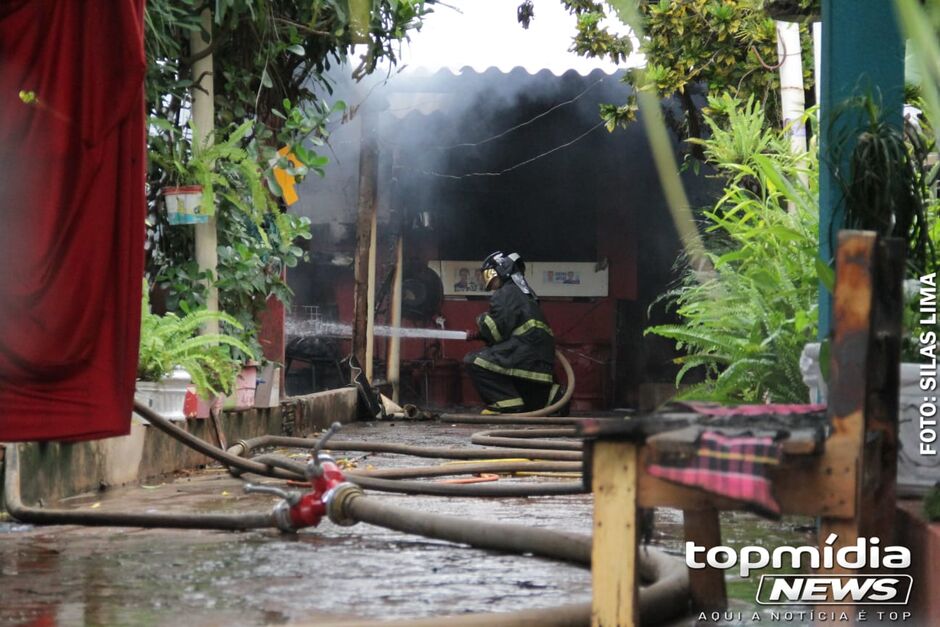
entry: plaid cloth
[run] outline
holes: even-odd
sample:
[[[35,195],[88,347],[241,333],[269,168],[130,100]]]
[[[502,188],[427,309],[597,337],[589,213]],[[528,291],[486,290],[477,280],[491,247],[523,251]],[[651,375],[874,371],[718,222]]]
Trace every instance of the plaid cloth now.
[[[701,415],[716,416],[757,416],[780,415],[802,415],[823,412],[828,408],[823,404],[759,404],[730,406],[703,402],[680,402],[676,405],[688,408]]]
[[[694,457],[667,456],[648,466],[647,471],[650,475],[687,486],[700,488],[709,492],[745,502],[756,512],[766,516],[779,517],[781,508],[773,497],[769,471],[770,467],[780,464],[783,448],[768,436],[739,435],[727,436],[715,431],[707,431],[702,433],[698,440],[696,453]]]

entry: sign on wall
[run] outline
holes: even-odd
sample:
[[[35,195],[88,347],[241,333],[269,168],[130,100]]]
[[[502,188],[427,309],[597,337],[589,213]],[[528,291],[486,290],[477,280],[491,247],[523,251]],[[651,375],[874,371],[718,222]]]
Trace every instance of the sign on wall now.
[[[540,296],[551,297],[606,297],[608,293],[608,270],[606,266],[599,269],[595,262],[533,262],[527,264],[526,277],[533,290]],[[479,260],[465,261],[442,260],[429,262],[429,266],[441,276],[445,296],[451,297],[488,295],[483,284]]]
[[[445,296],[487,296],[480,269],[480,261],[435,261],[428,264],[440,274],[443,284]]]

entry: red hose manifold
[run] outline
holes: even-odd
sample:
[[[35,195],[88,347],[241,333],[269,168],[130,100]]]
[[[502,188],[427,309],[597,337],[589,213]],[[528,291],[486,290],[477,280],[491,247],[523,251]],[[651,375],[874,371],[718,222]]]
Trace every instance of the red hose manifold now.
[[[278,528],[286,532],[293,532],[306,527],[318,526],[327,512],[330,499],[337,487],[345,483],[345,477],[333,458],[321,452],[325,444],[340,428],[340,423],[334,423],[319,439],[313,453],[313,459],[306,468],[306,475],[313,490],[302,494],[295,491],[289,491],[273,486],[245,484],[245,493],[266,493],[280,496],[283,500],[276,505],[272,513]],[[337,517],[338,525],[353,525],[355,521]]]
[[[304,494],[293,504],[283,503],[288,506],[286,513],[290,528],[284,530],[293,531],[302,528],[318,525],[327,512],[326,498],[328,493],[334,488],[345,481],[345,476],[332,458],[321,454],[319,458],[320,464],[314,467],[320,470],[318,476],[314,470],[311,480],[312,490]],[[280,518],[278,518],[278,526],[283,529]]]

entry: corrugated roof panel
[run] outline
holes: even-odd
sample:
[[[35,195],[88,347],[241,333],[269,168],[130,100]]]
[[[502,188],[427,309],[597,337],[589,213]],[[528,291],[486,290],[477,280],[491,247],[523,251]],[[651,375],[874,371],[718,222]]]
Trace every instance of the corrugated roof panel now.
[[[625,72],[608,73],[598,68],[584,75],[572,70],[557,75],[546,69],[533,73],[521,67],[515,67],[507,72],[493,66],[481,72],[466,65],[456,73],[447,67],[433,72],[424,71],[404,72],[387,79],[381,93],[389,105],[382,113],[400,119],[416,114],[424,116],[451,109],[461,110],[466,108],[468,99],[475,99],[489,93],[494,98],[516,96],[520,94],[544,92],[548,90],[557,91],[557,96],[546,98],[548,102],[570,99],[584,92],[588,99],[600,102],[621,99],[626,88],[619,82]],[[595,93],[587,94],[588,89]]]

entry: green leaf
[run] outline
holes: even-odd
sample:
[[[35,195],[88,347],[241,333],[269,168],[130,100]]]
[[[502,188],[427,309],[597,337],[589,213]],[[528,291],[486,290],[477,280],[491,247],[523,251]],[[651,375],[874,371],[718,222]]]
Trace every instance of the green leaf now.
[[[835,270],[830,265],[825,263],[821,258],[817,257],[814,259],[817,276],[820,282],[831,294],[834,293],[835,283]]]

